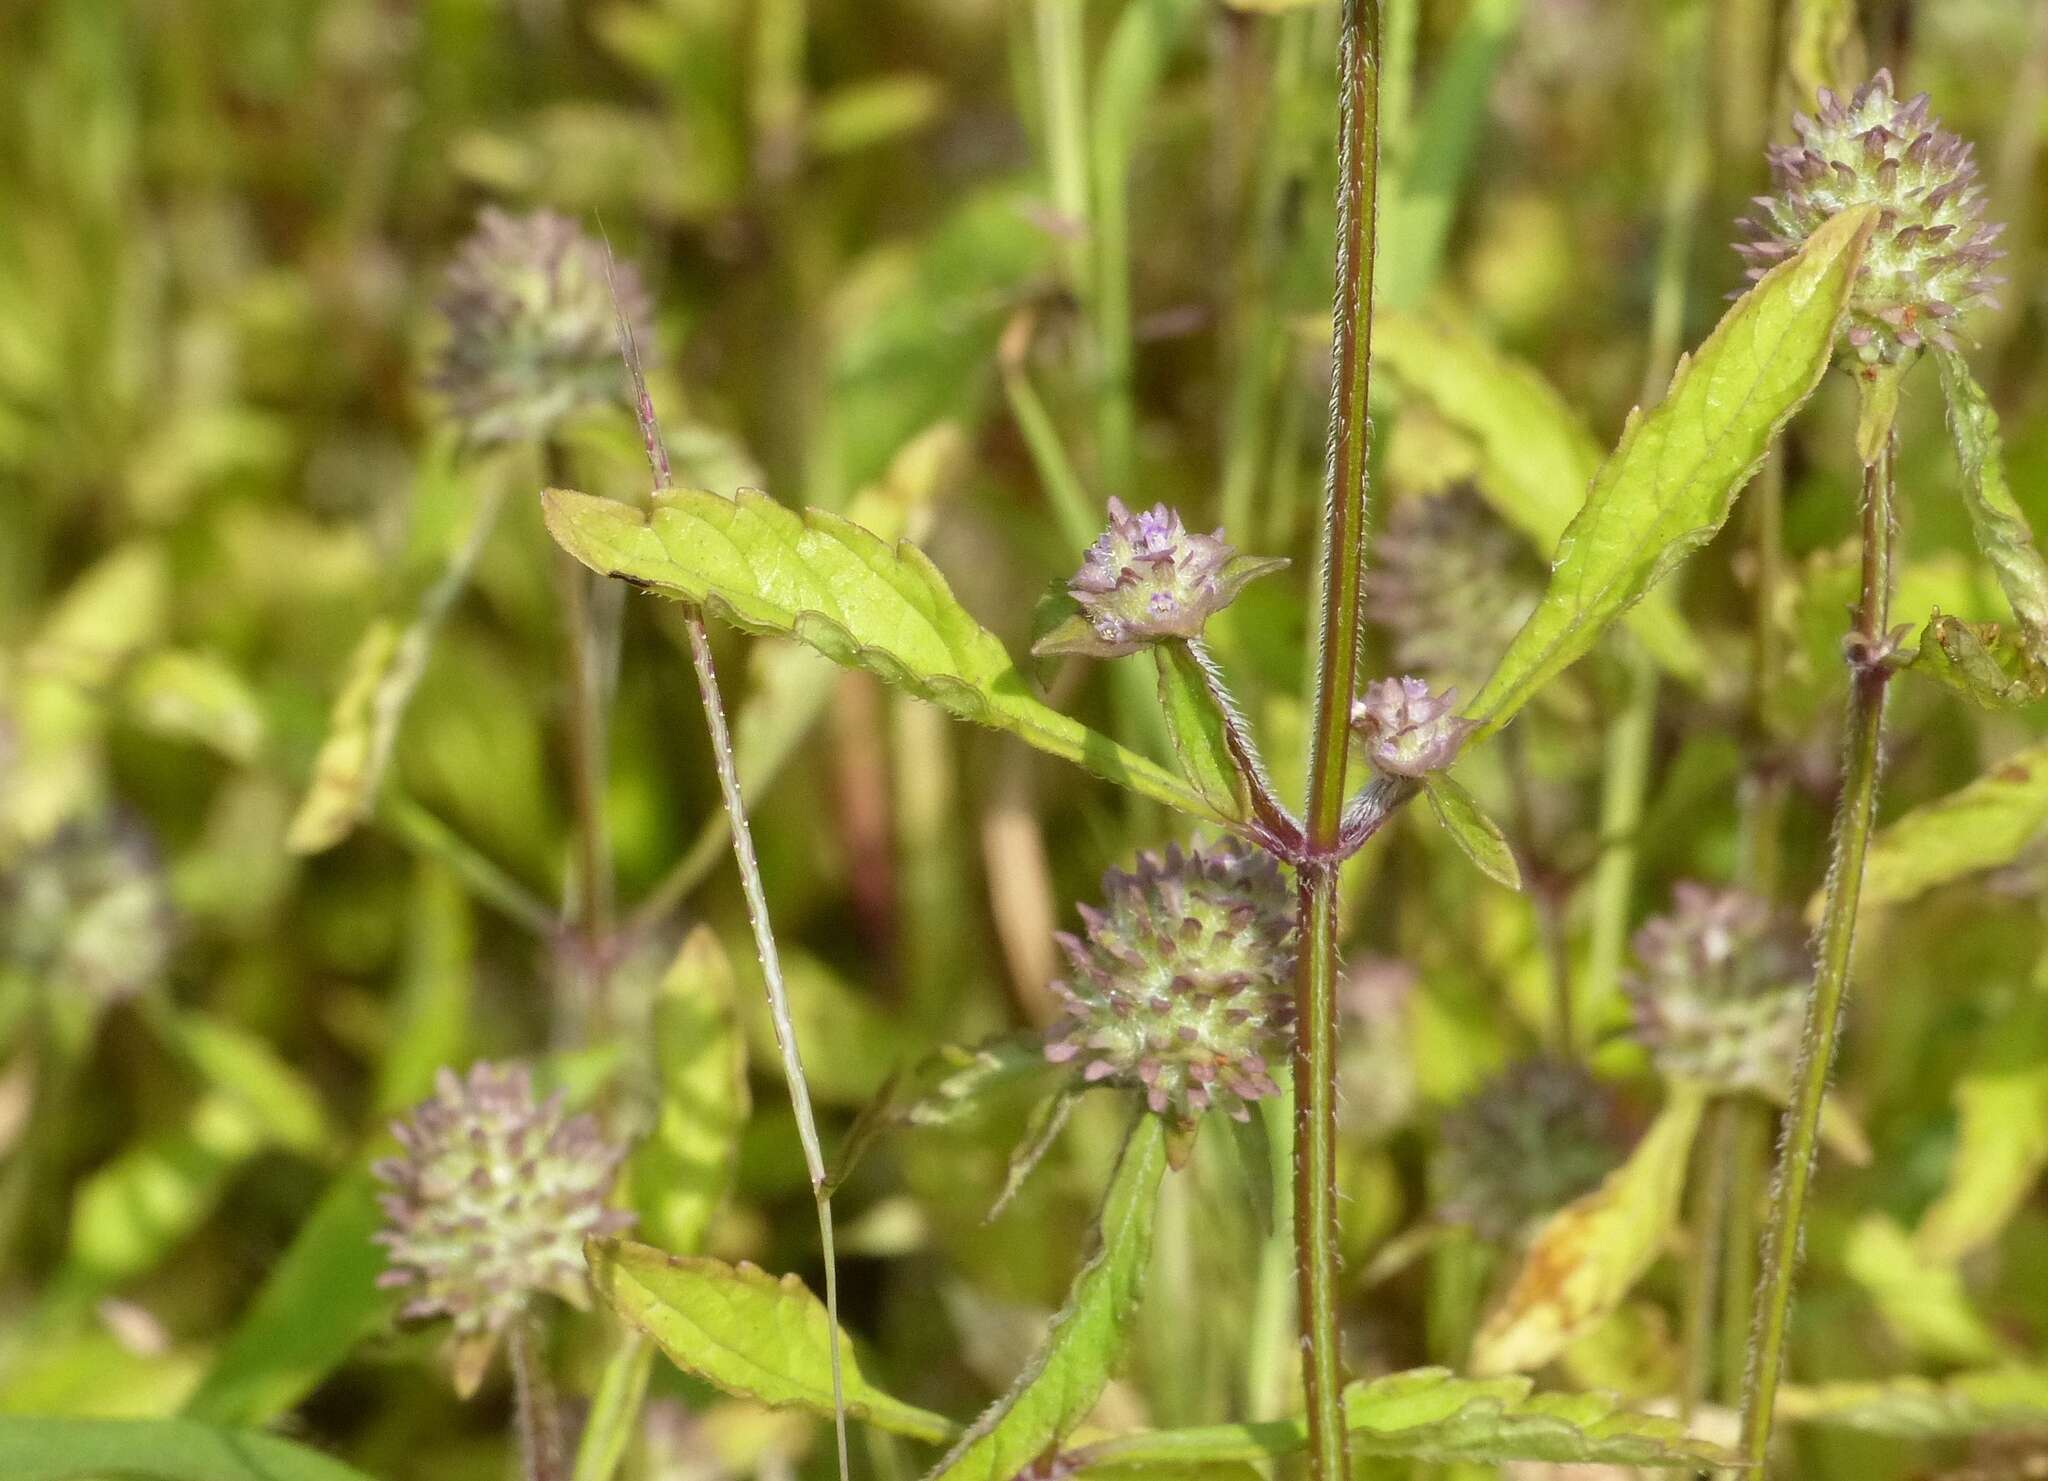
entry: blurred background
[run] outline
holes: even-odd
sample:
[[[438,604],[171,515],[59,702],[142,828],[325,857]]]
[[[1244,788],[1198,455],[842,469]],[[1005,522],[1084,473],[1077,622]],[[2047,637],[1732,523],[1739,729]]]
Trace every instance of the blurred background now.
[[[681,483],[839,509],[925,544],[973,613],[1022,654],[1040,595],[1072,570],[1108,495],[1174,506],[1294,571],[1253,586],[1213,632],[1288,796],[1299,796],[1329,357],[1334,5],[1248,0],[29,0],[0,9],[0,1349],[0,1411],[276,1419],[387,1478],[504,1475],[504,1384],[460,1405],[436,1365],[439,1334],[396,1329],[375,1280],[364,1152],[441,1065],[523,1056],[630,1134],[654,1117],[646,1017],[684,930],[704,922],[728,945],[753,1070],[732,1195],[702,1235],[710,1251],[820,1278],[808,1190],[760,996],[678,612],[568,576],[538,517],[543,482],[636,499],[649,481],[623,385],[530,440],[481,438],[435,386],[450,351],[446,272],[485,208],[558,211],[636,271],[651,306],[641,348]],[[1476,522],[1377,608],[1372,660],[1474,685],[1521,611],[1481,602],[1542,565],[1467,489],[1490,455],[1415,388],[1444,324],[1540,371],[1601,449],[1742,280],[1728,240],[1789,117],[1801,64],[1892,69],[1977,149],[2012,279],[1969,353],[2004,418],[2012,484],[2038,529],[2048,524],[2048,281],[2040,271],[2048,123],[2048,9],[2027,0],[1867,0],[1843,49],[1801,42],[1802,6],[1762,0],[1417,0],[1391,4],[1380,301],[1411,326],[1376,390],[1378,498]],[[830,1146],[891,1073],[936,1047],[1048,1021],[1054,943],[1102,872],[1185,824],[819,660],[722,632],[717,643],[799,1026]],[[1405,823],[1353,867],[1347,1234],[1357,1368],[1454,1362],[1497,1258],[1373,1266],[1391,1238],[1431,1222],[1442,1115],[1544,1039],[1553,968],[1582,983],[1577,1030],[1625,1141],[1655,1101],[1613,974],[1594,971],[1589,880],[1603,852],[1603,744],[1643,665],[1613,645],[1524,722],[1515,761],[1474,764],[1532,879],[1520,897],[1480,881],[1426,823]],[[2038,1351],[2048,1312],[2048,1207],[2025,1201],[1926,1320],[1860,1220],[1914,1221],[1940,1191],[1958,1138],[1950,1091],[2025,995],[2042,938],[2039,854],[1875,922],[1841,1073],[1873,1157],[1825,1167],[1793,1366],[1805,1378],[1948,1371]],[[1726,879],[1739,862],[1738,793],[1764,776],[1785,792],[1779,896],[1796,907],[1819,882],[1833,791],[1841,610],[1853,592],[1853,399],[1830,384],[1786,441],[1780,682],[1750,706],[1752,529],[1739,517],[1682,580],[1704,672],[1661,689],[1620,915],[1632,929],[1684,878]],[[924,1405],[966,1415],[1006,1388],[1064,1289],[1116,1144],[1117,1109],[1087,1106],[1009,1212],[985,1225],[1021,1112],[889,1140],[841,1194],[844,1309],[878,1376]],[[1104,1424],[1210,1422],[1292,1404],[1285,1265],[1226,1150],[1170,1184],[1151,1307]],[[661,1373],[637,1464],[646,1477],[819,1474],[830,1435]],[[1922,385],[1905,408],[1906,614],[2004,615],[1963,516],[1938,400]],[[1929,687],[1897,696],[1886,815],[1953,790],[2040,731],[2040,715],[1970,712]],[[1667,1393],[1676,1268],[1653,1277],[1626,1333],[1563,1381]],[[1058,704],[1157,752],[1149,679],[1076,663],[1033,669]],[[1932,1475],[1967,1447],[1804,1435],[1801,1477]],[[564,1387],[587,1395],[607,1338],[589,1317],[558,1332]],[[579,709],[564,633],[575,600],[597,648],[599,713]],[[603,825],[599,923],[579,864],[579,787],[594,783]],[[925,1460],[876,1451],[858,1465],[914,1477]]]

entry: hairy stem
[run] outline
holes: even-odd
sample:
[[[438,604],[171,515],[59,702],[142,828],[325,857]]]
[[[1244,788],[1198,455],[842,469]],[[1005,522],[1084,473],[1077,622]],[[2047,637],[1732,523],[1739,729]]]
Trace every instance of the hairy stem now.
[[[1379,0],[1344,0],[1340,46],[1339,185],[1331,431],[1325,526],[1326,574],[1323,589],[1306,826],[1310,853],[1326,855],[1337,846],[1343,823],[1350,712],[1357,686],[1367,508],[1369,368],[1378,175]],[[1311,1472],[1316,1481],[1345,1481],[1349,1474],[1341,1402],[1336,1165],[1338,871],[1334,863],[1306,863],[1299,871],[1301,942],[1295,1070],[1296,1238]]]
[[[1785,1123],[1770,1216],[1762,1249],[1763,1282],[1752,1324],[1752,1338],[1744,1389],[1741,1447],[1747,1460],[1762,1466],[1769,1443],[1824,1092],[1834,1056],[1841,1009],[1848,983],[1857,911],[1877,795],[1883,708],[1890,672],[1883,646],[1889,612],[1893,535],[1894,449],[1888,433],[1864,470],[1862,583],[1855,628],[1848,642],[1851,676],[1844,775],[1834,828],[1828,884],[1819,938],[1818,964]]]
[[[523,1481],[562,1481],[566,1474],[559,1404],[538,1349],[537,1325],[531,1317],[522,1316],[512,1324],[507,1342],[515,1389],[515,1422],[517,1428]]]

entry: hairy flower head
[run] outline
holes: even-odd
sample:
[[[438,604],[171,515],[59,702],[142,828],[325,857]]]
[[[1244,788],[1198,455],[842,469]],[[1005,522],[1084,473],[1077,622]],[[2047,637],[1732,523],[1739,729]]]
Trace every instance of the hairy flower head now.
[[[475,1391],[499,1338],[540,1292],[550,1292],[580,1306],[587,1302],[583,1241],[628,1227],[632,1215],[605,1206],[625,1149],[606,1140],[592,1116],[565,1117],[559,1094],[537,1104],[527,1068],[478,1063],[465,1078],[443,1069],[434,1096],[392,1127],[403,1153],[377,1163],[373,1171],[391,1189],[381,1199],[388,1226],[375,1238],[387,1248],[390,1267],[379,1283],[408,1290],[401,1319],[451,1318],[457,1389],[465,1395]]]
[[[1481,683],[1541,599],[1543,569],[1523,541],[1497,518],[1469,485],[1459,484],[1443,492],[1396,499],[1373,546],[1375,567],[1365,593],[1369,616],[1390,632],[1393,664],[1430,681],[1467,690]]]
[[[1687,882],[1676,886],[1672,910],[1643,924],[1632,942],[1638,966],[1625,980],[1638,1034],[1665,1075],[1700,1081],[1720,1089],[1781,1092],[1786,1088],[1803,1029],[1805,988],[1812,966],[1799,925],[1754,895]]]
[[[1163,640],[1197,638],[1210,617],[1233,601],[1246,582],[1286,565],[1286,560],[1238,556],[1219,531],[1209,535],[1188,532],[1179,514],[1162,503],[1134,515],[1114,496],[1109,501],[1110,524],[1088,552],[1066,588],[1081,612],[1043,637],[1033,649],[1040,654],[1070,652],[1106,657],[1123,656]]]
[[[1550,1213],[1593,1188],[1621,1160],[1613,1102],[1604,1087],[1578,1062],[1545,1057],[1518,1061],[1444,1114],[1436,1170],[1436,1200],[1440,1216],[1495,1241],[1507,1243],[1535,1218]]]
[[[1283,1046],[1295,1012],[1289,989],[1296,952],[1293,902],[1272,859],[1232,839],[1216,845],[1139,854],[1134,872],[1108,871],[1103,908],[1080,907],[1087,938],[1060,935],[1072,975],[1053,984],[1066,1012],[1047,1032],[1046,1057],[1056,1063],[1078,1063],[1085,1082],[1112,1081],[1142,1087],[1152,1110],[1187,1123],[1215,1104],[1244,1120],[1249,1102],[1278,1093],[1266,1060]]]
[[[1449,767],[1473,725],[1455,713],[1455,690],[1434,693],[1425,681],[1411,675],[1370,683],[1353,707],[1351,722],[1363,742],[1373,766],[1382,773],[1419,778]]]
[[[650,304],[642,281],[630,263],[609,264],[606,248],[564,215],[545,210],[519,216],[486,207],[449,270],[440,306],[450,332],[431,379],[475,442],[488,443],[541,437],[573,412],[593,403],[623,400],[627,385],[618,350],[617,324],[621,315],[644,344]]]
[[[1953,349],[1952,327],[1961,313],[1985,301],[2002,280],[1987,271],[2002,254],[1993,244],[2003,227],[1987,224],[1971,146],[1933,121],[1925,93],[1903,103],[1895,98],[1891,74],[1882,70],[1846,100],[1823,88],[1816,117],[1795,116],[1796,144],[1770,149],[1775,192],[1756,198],[1757,211],[1743,223],[1753,237],[1736,248],[1749,261],[1752,280],[1797,251],[1820,225],[1843,210],[1865,205],[1879,207],[1878,220],[1852,291],[1844,334],[1851,349],[1866,364],[1897,363],[1929,341]]]

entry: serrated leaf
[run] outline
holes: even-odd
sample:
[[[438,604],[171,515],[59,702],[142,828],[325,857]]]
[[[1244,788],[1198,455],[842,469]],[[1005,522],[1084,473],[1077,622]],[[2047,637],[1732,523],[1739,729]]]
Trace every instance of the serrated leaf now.
[[[100,1420],[0,1417],[0,1474],[12,1481],[103,1481],[112,1475],[144,1481],[371,1481],[365,1474],[310,1448],[261,1432],[227,1429],[188,1420]]]
[[[1164,1118],[1142,1112],[1134,1123],[1105,1196],[1097,1227],[1097,1246],[1073,1282],[1066,1303],[1054,1317],[1044,1342],[1009,1393],[976,1420],[932,1473],[933,1481],[1009,1481],[1074,1430],[1093,1408],[1127,1346],[1150,1253],[1160,1183],[1165,1171],[1167,1134]]]
[[[1489,505],[1545,559],[1551,560],[1601,468],[1600,448],[1562,397],[1535,368],[1505,354],[1467,326],[1440,317],[1381,311],[1375,319],[1374,354],[1402,386],[1471,440],[1480,460],[1476,486]],[[1668,592],[1654,591],[1626,615],[1631,629],[1664,670],[1698,688],[1708,669],[1708,653],[1689,629]]]
[[[2048,825],[2048,742],[2015,752],[1982,776],[1954,792],[1902,815],[1879,832],[1869,847],[1861,900],[1865,909],[1904,903],[1931,889],[1981,871],[2011,863]],[[1809,902],[1808,915],[1816,918],[1822,905],[1819,893]]]
[[[591,568],[694,603],[747,632],[795,639],[845,666],[864,669],[964,719],[1002,730],[1141,794],[1213,822],[1227,822],[1194,789],[1159,766],[1038,701],[999,640],[962,609],[935,565],[907,541],[892,547],[852,521],[817,509],[801,515],[757,491],[744,490],[733,500],[697,490],[661,495],[647,516],[616,502],[552,488],[542,496],[548,527],[565,549]]]
[[[1844,1246],[1845,1271],[1866,1292],[1891,1331],[1907,1348],[1936,1361],[1955,1364],[1991,1362],[2006,1355],[2006,1346],[1971,1305],[1956,1267],[1929,1261],[1900,1228],[1880,1212],[1859,1219]]]
[[[1503,831],[1482,809],[1467,790],[1448,776],[1439,774],[1424,778],[1424,788],[1436,819],[1468,859],[1488,877],[1510,889],[1519,890],[1522,884],[1518,864]]]
[[[1912,1374],[1872,1381],[1781,1387],[1778,1398],[1778,1416],[1785,1421],[1815,1423],[1904,1438],[1964,1436],[2000,1431],[2032,1431],[2048,1426],[2048,1368],[2017,1366],[1956,1374],[1939,1382]]]
[[[778,1279],[750,1264],[733,1265],[703,1256],[672,1256],[642,1244],[594,1240],[587,1251],[594,1286],[624,1321],[652,1338],[675,1365],[731,1394],[777,1408],[795,1407],[829,1418],[833,1413],[830,1328],[824,1305],[792,1275]],[[872,1385],[861,1372],[851,1343],[841,1342],[842,1372],[847,1414],[889,1432],[934,1444],[950,1438],[958,1428],[944,1417],[902,1402]]]
[[[1952,1263],[1994,1243],[2048,1168],[2048,980],[2029,987],[2013,1012],[1999,1014],[1988,1026],[1972,1065],[1957,1082],[1953,1094],[1959,1117],[1956,1148],[1943,1191],[1927,1209],[1914,1233],[1914,1244],[1923,1257],[1936,1263]]]
[[[700,924],[683,943],[660,983],[652,1028],[661,1083],[657,1125],[633,1154],[627,1177],[644,1234],[677,1253],[696,1253],[731,1186],[741,1132],[750,1110],[744,1040],[738,1023],[732,967],[714,932]]]
[[[1981,708],[1996,711],[2025,707],[2048,697],[2048,664],[2036,657],[2022,637],[1993,622],[1969,623],[1936,610],[1930,617],[1907,672],[1940,684]]]
[[[1692,1145],[1706,1100],[1699,1087],[1680,1084],[1628,1160],[1593,1190],[1547,1219],[1537,1230],[1514,1281],[1474,1338],[1470,1367],[1477,1374],[1503,1374],[1540,1367],[1580,1336],[1592,1330],[1618,1306],[1661,1253],[1677,1220]]]
[[[1535,1393],[1528,1377],[1464,1378],[1441,1368],[1413,1370],[1347,1386],[1343,1401],[1352,1452],[1436,1463],[1502,1464],[1520,1461],[1655,1467],[1682,1467],[1733,1462],[1727,1451],[1689,1435],[1680,1421],[1623,1409],[1610,1395],[1583,1393]],[[1102,1442],[1077,1453],[1091,1477],[1114,1465],[1156,1476],[1168,1468],[1230,1460],[1251,1461],[1285,1457],[1306,1447],[1305,1422],[1299,1419],[1139,1433]]]
[[[1947,402],[1947,421],[1962,470],[1965,501],[1978,546],[1992,567],[2019,623],[2027,651],[2038,661],[2048,661],[2048,568],[2035,544],[2024,514],[2014,498],[2007,479],[1998,418],[1962,356],[1956,351],[1936,347],[1934,352]]]
[[[1170,740],[1187,779],[1218,814],[1240,820],[1250,815],[1248,786],[1238,772],[1226,734],[1224,717],[1209,689],[1200,662],[1185,643],[1171,642],[1154,646],[1160,706]]]
[[[1751,479],[1777,433],[1813,390],[1827,366],[1851,282],[1858,272],[1874,216],[1872,207],[1842,212],[1816,231],[1797,255],[1773,269],[1735,303],[1696,353],[1680,362],[1663,403],[1633,415],[1561,540],[1545,596],[1469,709],[1487,733],[1504,725],[1543,684],[1589,650],[1602,630],[1722,527],[1738,491]]]

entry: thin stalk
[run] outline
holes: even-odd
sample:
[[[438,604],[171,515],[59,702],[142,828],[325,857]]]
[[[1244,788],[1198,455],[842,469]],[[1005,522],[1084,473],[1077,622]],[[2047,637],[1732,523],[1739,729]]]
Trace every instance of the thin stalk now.
[[[418,853],[438,860],[460,877],[473,894],[539,938],[552,939],[561,926],[556,912],[542,899],[428,808],[402,793],[391,792],[380,802],[379,819]]]
[[[685,606],[685,623],[723,803],[731,828],[731,842],[770,1007],[772,1022],[815,1203],[825,1274],[837,1460],[840,1481],[850,1478],[835,1254],[828,1175],[807,1086],[757,856],[755,852],[709,637],[700,610]],[[671,467],[628,323],[619,317],[620,347],[635,390],[637,416],[657,492],[673,487]]]
[[[1891,671],[1883,647],[1889,614],[1893,541],[1894,439],[1888,431],[1864,472],[1861,595],[1849,645],[1851,681],[1843,784],[1834,828],[1828,884],[1819,938],[1818,967],[1793,1083],[1794,1099],[1786,1114],[1771,1211],[1762,1251],[1763,1282],[1752,1326],[1752,1341],[1744,1388],[1741,1450],[1750,1463],[1764,1465],[1782,1366],[1807,1193],[1811,1181],[1822,1102],[1835,1051],[1842,1004],[1848,984],[1856,918],[1878,787],[1883,707]]]
[[[1621,710],[1608,725],[1604,754],[1599,829],[1601,851],[1592,882],[1592,918],[1584,983],[1576,999],[1595,1015],[1605,1012],[1618,988],[1636,879],[1639,835],[1648,789],[1659,677],[1655,662],[1640,645],[1625,638],[1624,695]],[[1575,1052],[1575,1045],[1567,1038],[1567,1052]]]
[[[1759,1210],[1763,1201],[1770,1134],[1768,1107],[1754,1099],[1740,1099],[1727,1104],[1734,1123],[1731,1173],[1724,1250],[1720,1344],[1720,1393],[1725,1401],[1739,1397],[1746,1373],[1752,1305],[1757,1288]]]
[[[1734,1182],[1739,1105],[1732,1097],[1721,1096],[1708,1108],[1709,1125],[1694,1194],[1693,1241],[1681,1309],[1682,1373],[1679,1398],[1681,1418],[1689,1418],[1710,1395],[1715,1367],[1716,1297],[1723,1274],[1729,1195]]]
[[[536,1324],[531,1317],[521,1317],[512,1324],[507,1342],[515,1389],[515,1422],[517,1427],[523,1481],[564,1481],[566,1475],[559,1403],[537,1348]]]
[[[1307,862],[1298,870],[1302,943],[1294,1066],[1297,1101],[1295,1144],[1297,1258],[1311,1474],[1317,1481],[1345,1481],[1349,1474],[1341,1401],[1336,1144],[1338,869],[1333,861],[1345,813],[1345,774],[1361,641],[1369,441],[1368,403],[1378,175],[1379,0],[1344,0],[1340,46],[1339,185],[1331,433],[1325,520],[1326,577],[1322,594],[1315,716],[1309,763],[1308,852],[1325,860]]]
[[[1043,131],[1052,201],[1066,235],[1063,253],[1069,285],[1078,293],[1086,292],[1089,244],[1086,238],[1088,209],[1087,134],[1082,0],[1036,0],[1033,8]]]

